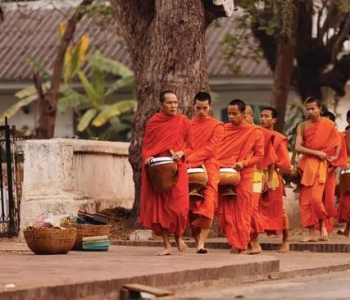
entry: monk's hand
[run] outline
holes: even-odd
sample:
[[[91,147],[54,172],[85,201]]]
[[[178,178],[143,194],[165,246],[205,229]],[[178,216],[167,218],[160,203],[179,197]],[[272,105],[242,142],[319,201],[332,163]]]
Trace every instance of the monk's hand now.
[[[231,167],[237,170],[238,171],[239,171],[244,168],[244,162],[240,161],[242,162],[237,162]]]
[[[174,152],[173,156],[172,157],[172,158],[174,161],[178,161],[184,156],[184,152],[182,151],[177,151],[179,152]]]
[[[332,162],[336,160],[337,158],[337,156],[327,156],[326,158],[328,162]]]
[[[146,159],[145,163],[146,165],[150,165],[150,164],[152,161],[154,157],[150,157]]]
[[[318,156],[320,160],[325,160],[327,158],[327,154],[326,153],[322,151],[318,151],[317,157]]]
[[[264,191],[265,191],[269,189],[273,189],[273,180],[268,180],[265,185]]]

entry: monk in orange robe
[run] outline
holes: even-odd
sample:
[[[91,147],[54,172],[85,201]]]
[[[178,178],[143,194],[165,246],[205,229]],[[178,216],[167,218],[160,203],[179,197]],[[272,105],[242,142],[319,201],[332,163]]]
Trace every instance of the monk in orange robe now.
[[[297,133],[295,147],[296,152],[303,154],[298,165],[302,172],[300,195],[300,206],[302,226],[309,228],[309,237],[301,241],[316,241],[315,232],[315,224],[319,223],[320,229],[320,241],[328,240],[328,236],[324,221],[328,216],[323,203],[323,196],[328,173],[329,164],[337,160],[340,146],[340,139],[336,129],[334,123],[328,119],[321,116],[321,105],[319,99],[310,96],[304,103],[309,119],[299,124],[297,128]]]
[[[193,152],[188,156],[187,161],[188,167],[195,168],[204,166],[208,177],[208,181],[201,192],[205,199],[200,199],[190,196],[190,203],[189,220],[191,225],[192,233],[195,239],[197,246],[197,253],[204,254],[208,252],[205,246],[205,242],[212,226],[214,216],[214,212],[217,207],[218,197],[218,184],[220,179],[219,170],[219,165],[217,157],[218,146],[222,139],[224,131],[224,124],[210,117],[211,105],[211,95],[205,92],[198,92],[194,99],[194,105],[195,117],[191,121],[193,140]]]
[[[169,255],[171,252],[171,246],[169,238],[169,234],[174,234],[178,248],[181,252],[187,248],[181,237],[183,234],[187,224],[189,204],[188,196],[189,192],[188,187],[188,180],[186,159],[192,151],[192,143],[191,126],[189,120],[183,115],[177,114],[178,106],[178,101],[176,95],[170,91],[164,91],[159,96],[161,112],[156,114],[148,121],[144,136],[142,148],[142,178],[141,193],[140,216],[140,222],[144,227],[152,229],[156,235],[162,235],[164,243],[164,250],[159,253],[159,255]],[[170,157],[177,163],[178,171],[178,180],[171,189],[163,192],[157,192],[153,189],[147,168],[155,157],[163,157],[165,156]]]
[[[236,99],[230,102],[228,106],[228,116],[231,123],[225,124],[225,130],[223,139],[219,147],[219,161],[220,167],[229,168],[233,168],[240,172],[240,181],[236,187],[236,195],[225,195],[223,188],[219,187],[219,208],[218,223],[219,227],[226,236],[228,242],[231,246],[231,253],[236,254],[245,253],[250,240],[251,226],[252,208],[253,176],[254,168],[264,156],[264,145],[261,131],[257,126],[249,124],[244,120],[245,104],[242,100]]]
[[[257,127],[262,131],[263,135],[262,137],[264,141],[264,152],[265,154],[262,160],[256,166],[254,170],[253,181],[253,192],[251,201],[252,203],[252,211],[251,234],[251,238],[250,242],[248,246],[248,254],[259,254],[262,250],[258,240],[259,233],[263,233],[264,231],[263,221],[262,221],[259,210],[259,205],[261,198],[262,191],[266,192],[267,188],[271,187],[272,181],[274,162],[277,158],[277,156],[274,150],[272,145],[273,135],[270,131],[260,126]],[[254,124],[254,114],[251,106],[246,104],[245,117],[245,121],[250,124]]]
[[[344,229],[337,232],[339,234],[349,237],[350,229],[350,192],[346,191],[342,187],[340,191],[340,200],[338,208],[338,222],[341,223],[346,223]],[[349,170],[350,168],[350,128],[347,128],[344,135],[343,143],[345,143],[345,147],[347,155],[347,170]],[[350,109],[347,113],[347,119],[349,126],[350,124]],[[347,176],[350,174],[342,174],[339,176]]]
[[[338,214],[337,209],[335,205],[335,200],[336,178],[336,168],[338,167],[345,168],[347,163],[347,156],[345,138],[345,134],[341,132],[337,131],[341,141],[339,149],[339,153],[337,154],[338,158],[329,164],[328,173],[327,179],[325,185],[325,190],[323,196],[323,201],[325,209],[329,217],[324,221],[327,232],[329,233],[333,231],[334,223],[334,219]],[[334,124],[336,118],[334,114],[330,112],[322,113],[322,116],[327,118],[331,120]],[[324,238],[327,239],[327,237]]]
[[[279,169],[285,169],[290,170],[291,168],[288,151],[288,142],[286,136],[274,130],[274,125],[277,121],[277,109],[270,107],[266,107],[261,111],[260,118],[260,122],[261,126],[270,131],[274,135],[273,144],[274,150],[277,155],[277,159],[274,164],[275,168],[273,178],[273,182],[272,186],[262,198],[260,206],[260,211],[264,224],[264,228],[268,235],[272,234],[279,235],[282,231],[282,243],[279,252],[281,253],[285,253],[289,252],[288,229],[289,225],[287,213],[283,207],[283,196],[285,196],[285,190],[283,180],[281,176],[278,172]]]

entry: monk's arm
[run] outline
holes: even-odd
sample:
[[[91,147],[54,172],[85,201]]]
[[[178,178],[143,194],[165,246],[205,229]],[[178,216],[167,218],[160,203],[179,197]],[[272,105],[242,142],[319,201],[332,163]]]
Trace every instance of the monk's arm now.
[[[287,140],[283,141],[282,141],[278,147],[276,153],[278,157],[278,162],[276,163],[276,167],[284,169],[290,169],[291,167],[288,150]]]
[[[325,152],[311,149],[304,146],[303,145],[303,139],[300,123],[297,128],[297,134],[295,144],[295,151],[302,154],[306,154],[318,156],[321,160],[324,160],[327,156],[327,154]]]
[[[262,158],[264,157],[264,143],[263,134],[260,130],[255,132],[255,142],[253,148],[253,156],[252,156],[248,159],[242,162],[244,163],[243,167],[251,167],[259,163]]]
[[[194,151],[188,157],[188,162],[204,161],[209,158],[213,156],[213,154],[218,151],[217,150],[219,145],[222,140],[224,132],[224,125],[222,124],[217,124],[214,129],[211,137],[207,144],[203,149],[198,149],[200,150],[194,149]]]

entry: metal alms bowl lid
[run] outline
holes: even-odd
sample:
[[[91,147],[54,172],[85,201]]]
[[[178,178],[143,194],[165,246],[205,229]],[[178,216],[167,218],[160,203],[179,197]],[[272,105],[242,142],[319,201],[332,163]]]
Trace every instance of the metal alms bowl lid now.
[[[151,160],[150,165],[158,165],[163,164],[174,163],[174,161],[169,157],[156,157]]]
[[[220,173],[238,173],[238,171],[232,168],[220,168]]]
[[[188,170],[187,168],[187,172],[188,174],[197,173],[205,173],[205,170],[202,168],[189,168]]]
[[[350,173],[350,169],[343,169],[341,172],[341,174],[346,174]]]

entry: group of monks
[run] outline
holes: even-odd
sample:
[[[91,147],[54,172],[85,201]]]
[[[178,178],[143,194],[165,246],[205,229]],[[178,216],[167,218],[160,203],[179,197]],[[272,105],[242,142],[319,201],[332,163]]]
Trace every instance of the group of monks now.
[[[254,124],[254,115],[250,106],[240,99],[234,99],[227,105],[229,123],[225,124],[211,117],[212,103],[210,93],[198,92],[193,100],[194,118],[190,120],[182,114],[178,114],[178,98],[172,91],[166,90],[159,95],[160,112],[151,117],[147,124],[142,145],[142,171],[140,221],[142,226],[152,229],[156,235],[162,236],[165,248],[157,255],[169,255],[171,251],[170,235],[174,235],[178,250],[183,251],[188,247],[181,238],[188,225],[197,244],[197,253],[204,254],[208,252],[205,243],[213,224],[214,216],[217,216],[219,229],[227,238],[232,254],[257,254],[262,251],[258,239],[260,233],[282,235],[281,252],[289,252],[287,214],[283,207],[284,183],[280,170],[291,170],[286,137],[273,129],[277,119],[277,110],[271,107],[264,108],[261,112],[259,125]],[[320,230],[320,240],[328,240],[327,229],[331,230],[333,217],[340,216],[340,220],[349,224],[350,204],[350,193],[340,193],[342,211],[340,215],[334,205],[335,179],[335,171],[336,167],[347,168],[349,134],[337,132],[334,122],[321,115],[321,105],[318,99],[311,97],[304,102],[309,119],[298,125],[294,150],[302,155],[299,163],[300,177],[300,208],[302,225],[310,230],[306,242],[316,241],[315,230]],[[177,179],[171,189],[163,192],[155,191],[152,186],[148,168],[155,157],[170,157],[177,165]],[[203,200],[199,201],[190,200],[189,194],[188,169],[204,166],[208,176],[208,181],[202,190]],[[240,180],[234,188],[234,193],[227,193],[226,187],[220,186],[220,168],[232,168],[239,172]],[[349,225],[341,233],[349,235]]]

